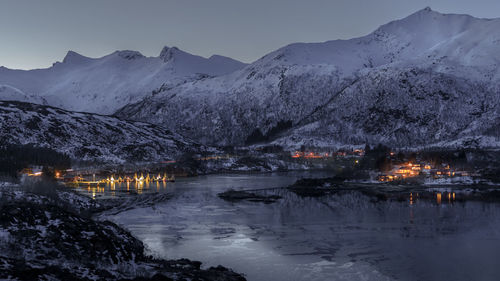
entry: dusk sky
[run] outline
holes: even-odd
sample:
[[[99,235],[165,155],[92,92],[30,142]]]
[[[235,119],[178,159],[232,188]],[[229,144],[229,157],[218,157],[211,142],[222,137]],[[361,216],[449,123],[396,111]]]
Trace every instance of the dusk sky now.
[[[399,0],[274,0],[254,0],[250,1],[234,0],[184,0],[180,1],[154,0],[133,1],[129,0],[88,0],[84,1],[62,0],[0,0],[0,65],[12,68],[26,69],[47,67],[56,61],[61,61],[69,49],[90,57],[99,57],[117,50],[137,50],[147,56],[157,56],[163,46],[176,46],[186,51],[207,57],[213,54],[226,55],[249,63],[271,51],[290,43],[299,42],[315,42],[356,37],[369,33],[382,24],[408,15],[427,6],[442,13],[466,13],[478,17],[491,18],[500,17],[500,0],[433,0],[421,1]]]

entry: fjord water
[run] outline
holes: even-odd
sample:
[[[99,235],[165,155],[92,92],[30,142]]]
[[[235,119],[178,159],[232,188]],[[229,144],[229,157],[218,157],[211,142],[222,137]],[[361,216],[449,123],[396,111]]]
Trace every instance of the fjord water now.
[[[445,200],[439,204],[434,201],[375,202],[370,198],[358,193],[317,198],[301,198],[290,192],[279,189],[268,191],[284,197],[276,203],[269,204],[250,202],[231,203],[218,198],[217,194],[230,188],[239,189],[260,189],[286,186],[303,177],[324,177],[330,175],[325,172],[292,172],[276,174],[213,175],[182,179],[168,185],[159,192],[171,192],[174,196],[170,200],[152,207],[138,208],[106,217],[124,226],[145,243],[151,254],[168,259],[186,258],[202,261],[204,266],[215,266],[220,264],[242,273],[250,280],[498,280],[500,273],[498,262],[500,255],[500,205],[495,203],[461,201],[449,202]]]

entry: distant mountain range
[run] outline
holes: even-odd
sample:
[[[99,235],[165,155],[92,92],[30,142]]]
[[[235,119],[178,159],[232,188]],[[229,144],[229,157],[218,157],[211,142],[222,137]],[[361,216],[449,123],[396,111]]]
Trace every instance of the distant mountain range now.
[[[135,51],[117,51],[109,55],[96,59],[83,56],[72,51],[68,52],[63,61],[54,63],[52,67],[46,69],[24,70],[12,70],[0,66],[0,99],[10,99],[32,102],[60,107],[69,110],[103,114],[111,114],[120,108],[130,103],[139,101],[144,98],[153,94],[155,90],[172,88],[179,84],[200,79],[229,73],[242,68],[245,64],[229,58],[215,55],[207,59],[184,52],[175,47],[164,47],[158,57],[146,57]]]
[[[380,27],[370,34],[359,38],[318,43],[299,43],[286,46],[266,55],[252,64],[246,65],[228,58],[215,56],[207,59],[191,55],[174,48],[165,48],[158,58],[146,58],[136,52],[128,51],[117,52],[99,59],[92,59],[70,52],[62,63],[57,63],[49,69],[24,71],[0,68],[0,98],[35,102],[73,110],[115,115],[120,118],[158,124],[204,144],[235,145],[258,143],[272,143],[294,148],[301,145],[326,147],[383,143],[395,147],[457,146],[500,147],[500,19],[479,19],[466,15],[442,14],[426,8],[403,19],[394,21]]]

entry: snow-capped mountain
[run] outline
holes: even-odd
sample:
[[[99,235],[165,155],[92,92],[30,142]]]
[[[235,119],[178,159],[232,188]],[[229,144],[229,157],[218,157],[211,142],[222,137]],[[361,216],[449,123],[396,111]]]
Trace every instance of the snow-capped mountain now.
[[[394,21],[380,27],[367,36],[348,40],[338,40],[321,43],[300,43],[288,45],[269,54],[242,69],[226,75],[183,83],[173,88],[165,88],[137,103],[126,106],[116,113],[120,117],[162,124],[180,133],[206,143],[229,144],[241,144],[247,141],[271,141],[282,144],[332,145],[372,143],[380,142],[399,147],[451,143],[476,137],[476,141],[493,146],[500,146],[499,134],[500,120],[500,74],[498,66],[500,62],[500,19],[479,19],[466,15],[442,14],[426,8],[403,19]]]
[[[151,95],[158,89],[167,89],[186,82],[226,74],[242,68],[245,64],[229,58],[216,55],[209,58],[205,58],[187,53],[175,47],[164,47],[158,57],[146,57],[136,51],[118,51],[106,56],[96,59],[83,56],[70,50],[62,62],[56,62],[51,68],[25,71],[8,69],[0,66],[0,85],[14,89],[17,92],[0,90],[0,100],[10,100],[27,101],[59,107],[69,110],[82,111],[103,114],[110,114],[129,103],[138,101],[146,96]]]
[[[199,152],[203,147],[172,132],[162,127],[139,122],[125,121],[109,116],[85,113],[72,112],[53,107],[14,101],[0,101],[0,144],[32,144],[48,147],[67,154],[74,159],[85,160],[98,160],[117,163],[128,161],[132,162],[139,161],[162,161],[176,159],[184,153]]]

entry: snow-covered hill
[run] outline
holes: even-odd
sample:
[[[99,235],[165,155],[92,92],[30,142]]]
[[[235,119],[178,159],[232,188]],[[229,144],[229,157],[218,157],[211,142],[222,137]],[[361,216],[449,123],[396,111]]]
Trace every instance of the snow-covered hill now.
[[[73,158],[81,160],[98,160],[117,163],[128,161],[162,161],[175,159],[185,153],[201,151],[202,147],[162,127],[139,122],[123,121],[113,117],[95,114],[72,112],[53,107],[13,101],[0,101],[0,144],[8,143],[15,144],[31,144],[48,147],[58,151],[66,153]]]
[[[173,88],[163,89],[157,94],[117,111],[118,116],[166,125],[180,133],[206,143],[229,144],[241,144],[250,139],[259,140],[260,132],[266,136],[260,139],[288,145],[332,145],[372,143],[380,142],[399,147],[454,143],[479,136],[478,143],[499,147],[500,90],[500,19],[480,19],[465,15],[442,14],[426,8],[403,19],[394,21],[382,26],[369,35],[349,40],[338,40],[321,43],[300,43],[288,45],[269,54],[242,69],[226,75],[183,83]]]
[[[164,47],[159,57],[146,57],[136,51],[118,51],[104,57],[95,59],[83,56],[72,51],[68,52],[63,62],[56,62],[51,68],[25,71],[8,69],[0,66],[0,83],[6,87],[17,88],[17,94],[4,94],[0,89],[0,100],[6,100],[31,101],[36,103],[47,104],[69,110],[81,111],[104,114],[111,114],[119,108],[129,103],[138,101],[146,96],[151,95],[158,89],[167,89],[186,82],[229,73],[242,68],[245,64],[229,58],[215,55],[207,59],[184,52],[175,47]],[[27,97],[36,96],[36,98],[25,98]]]
[[[1,85],[0,83],[0,100],[14,100],[19,101],[32,102],[40,104],[46,104],[46,102],[43,98],[38,96],[34,94],[29,95],[11,86],[5,85]]]

